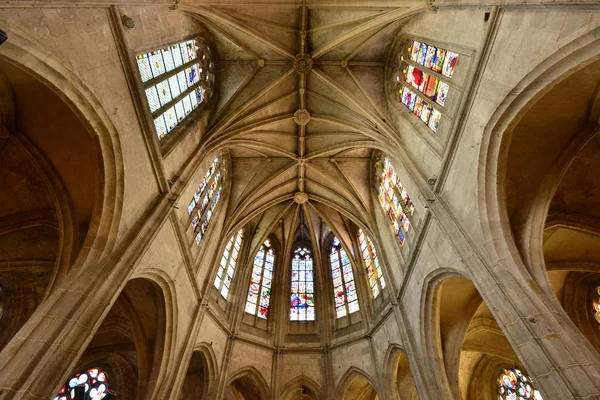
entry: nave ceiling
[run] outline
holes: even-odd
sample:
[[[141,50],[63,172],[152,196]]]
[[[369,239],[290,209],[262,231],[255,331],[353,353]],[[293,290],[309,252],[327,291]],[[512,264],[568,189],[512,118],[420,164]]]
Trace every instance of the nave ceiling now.
[[[347,218],[369,229],[370,224],[371,196],[369,192],[373,149],[397,149],[401,144],[389,117],[384,81],[389,50],[404,20],[424,8],[423,2],[407,2],[400,6],[329,7],[298,2],[290,4],[262,5],[238,3],[234,6],[185,4],[180,6],[211,29],[219,58],[220,95],[206,132],[207,149],[228,149],[232,160],[231,177],[232,185],[225,226],[229,234],[260,214],[261,226],[272,227],[295,202],[302,203],[308,198],[307,206],[317,213],[332,216],[328,222],[344,230],[342,219]]]

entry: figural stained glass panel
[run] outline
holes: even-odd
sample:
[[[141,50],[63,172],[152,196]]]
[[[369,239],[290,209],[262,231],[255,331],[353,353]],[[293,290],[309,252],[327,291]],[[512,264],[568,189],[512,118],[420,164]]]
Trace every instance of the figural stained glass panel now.
[[[504,369],[497,379],[497,392],[499,400],[543,400],[541,393],[536,389],[531,377],[524,374],[517,368],[512,369]]]
[[[241,246],[242,238],[242,230],[239,230],[236,235],[232,236],[228,242],[224,250],[214,283],[214,285],[224,298],[228,299],[229,290],[234,273]]]
[[[211,49],[202,39],[198,38],[169,45],[164,48],[136,55],[139,72],[142,80],[158,138],[162,139],[170,132],[194,110],[205,101],[208,95],[212,95],[212,88],[214,81],[215,67]]]
[[[106,397],[109,391],[108,375],[100,368],[95,368],[95,367],[83,371],[79,371],[66,381],[66,382],[59,391],[57,396],[52,399],[55,400],[75,400],[75,388],[81,384],[84,388],[85,391],[84,400],[100,400]]]
[[[332,273],[335,306],[336,308],[336,317],[340,318],[358,311],[359,307],[356,288],[351,264],[346,252],[342,246],[337,236],[333,241],[329,255]]]
[[[413,215],[414,211],[414,206],[406,190],[398,177],[390,160],[383,154],[380,159],[381,165],[381,169],[378,173],[378,199],[383,210],[388,216],[393,227],[394,232],[401,245],[405,242],[405,233],[409,231],[410,223],[407,214]]]
[[[368,281],[372,291],[374,298],[377,298],[383,288],[384,289],[386,284],[374,245],[369,237],[361,230],[359,230],[359,241],[361,252],[366,268]]]
[[[188,205],[188,213],[191,218],[191,226],[196,235],[195,242],[199,246],[207,230],[211,219],[214,213],[222,192],[222,170],[221,172],[222,162],[221,157],[216,157],[205,174],[192,199]]]
[[[315,321],[314,296],[313,263],[309,249],[303,248],[299,248],[294,253],[292,259],[291,293],[290,310],[290,321]]]
[[[256,315],[260,318],[267,320],[268,316],[272,283],[273,275],[274,259],[275,255],[268,239],[267,239],[255,256],[245,310],[248,314]]]

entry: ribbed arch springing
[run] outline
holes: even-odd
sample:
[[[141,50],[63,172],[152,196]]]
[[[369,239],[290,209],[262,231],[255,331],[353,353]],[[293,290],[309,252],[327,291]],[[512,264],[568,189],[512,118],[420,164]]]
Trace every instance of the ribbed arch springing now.
[[[215,278],[214,285],[224,298],[228,299],[229,290],[234,274],[242,242],[242,230],[240,229],[236,234],[231,237],[226,246],[223,253],[218,270],[217,275]]]
[[[272,283],[275,254],[268,239],[267,239],[257,253],[254,259],[252,274],[249,287],[245,311],[250,314],[255,315],[263,319],[267,319],[269,310],[271,290]]]
[[[329,258],[331,267],[333,283],[336,312],[336,317],[340,318],[353,313],[359,310],[358,298],[351,263],[346,252],[342,246],[338,238],[334,237],[329,254]]]
[[[385,287],[385,281],[375,247],[371,240],[363,231],[359,229],[359,241],[362,257],[366,266],[368,281],[374,297],[375,299]]]

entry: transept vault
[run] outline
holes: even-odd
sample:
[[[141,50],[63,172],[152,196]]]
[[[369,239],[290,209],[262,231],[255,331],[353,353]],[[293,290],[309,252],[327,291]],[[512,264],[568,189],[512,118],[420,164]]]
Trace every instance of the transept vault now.
[[[242,400],[551,399],[600,399],[600,128],[600,2],[569,0],[8,0],[0,3],[0,28],[8,38],[0,47],[0,399]]]

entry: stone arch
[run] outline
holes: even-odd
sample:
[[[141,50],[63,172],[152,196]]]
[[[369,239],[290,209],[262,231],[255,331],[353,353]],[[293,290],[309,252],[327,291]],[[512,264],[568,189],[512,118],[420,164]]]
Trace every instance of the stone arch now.
[[[169,384],[175,377],[176,368],[173,364],[180,356],[176,354],[176,339],[174,333],[178,324],[178,309],[175,285],[171,277],[163,270],[155,268],[151,268],[136,273],[129,279],[128,284],[134,281],[144,281],[153,286],[158,298],[158,304],[156,317],[157,323],[156,340],[153,345],[153,349],[147,347],[146,352],[152,355],[152,358],[147,360],[146,373],[148,377],[148,388],[146,393],[160,396],[164,391],[169,390]]]
[[[463,272],[450,268],[437,270],[426,276],[423,282],[423,290],[421,294],[421,333],[420,337],[425,349],[424,362],[426,364],[425,368],[431,372],[431,377],[437,386],[438,393],[443,393],[450,398],[450,387],[445,369],[443,348],[439,340],[441,335],[439,321],[440,317],[439,312],[439,307],[435,307],[440,304],[440,285],[444,280],[452,278],[464,278]]]
[[[530,215],[527,220],[522,221],[524,238],[514,234],[507,208],[507,202],[505,194],[508,154],[514,128],[524,115],[545,95],[575,72],[599,60],[600,41],[596,40],[599,30],[597,29],[584,35],[565,46],[542,62],[521,81],[496,110],[485,128],[479,157],[478,184],[478,199],[480,215],[484,231],[491,248],[495,249],[499,258],[508,257],[513,258],[523,274],[528,269],[538,284],[549,287],[541,251],[541,242],[549,204],[554,188],[552,184],[544,186],[545,194],[545,201],[539,202],[526,210]],[[569,152],[575,152],[583,143],[573,143]],[[560,167],[552,175],[561,174]],[[565,160],[560,165],[565,166]]]
[[[269,391],[269,387],[263,375],[253,366],[249,366],[240,369],[233,373],[227,382],[225,395],[224,399],[229,400],[265,400],[270,399]]]
[[[284,400],[326,400],[319,385],[314,380],[307,376],[301,375],[290,380],[282,387],[286,388],[281,392],[279,399]]]
[[[79,323],[82,314],[100,315],[99,302],[94,301],[91,307],[74,307],[79,301],[90,293],[95,280],[86,279],[82,271],[91,272],[93,276],[108,275],[109,269],[97,267],[109,259],[107,255],[115,246],[123,202],[123,161],[117,132],[110,118],[98,100],[83,82],[59,60],[28,37],[27,33],[9,31],[10,40],[0,48],[0,69],[18,73],[19,80],[24,77],[46,96],[52,98],[51,107],[61,107],[61,115],[76,123],[88,143],[82,147],[86,149],[85,157],[89,156],[92,166],[91,197],[83,202],[90,212],[78,220],[78,210],[81,198],[75,197],[77,185],[64,177],[70,166],[58,163],[67,159],[64,155],[55,134],[38,136],[33,140],[28,129],[23,131],[20,120],[8,115],[15,110],[14,105],[7,105],[7,98],[19,102],[11,83],[11,96],[2,95],[0,137],[11,141],[30,159],[36,160],[25,164],[37,168],[47,185],[53,188],[54,217],[46,218],[43,213],[29,216],[42,217],[32,224],[25,219],[17,222],[18,232],[40,223],[54,225],[59,232],[60,243],[53,259],[38,267],[52,272],[50,278],[36,294],[37,313],[24,312],[27,316],[13,325],[9,334],[3,338],[6,354],[12,354],[16,358],[34,358],[38,361],[25,371],[21,367],[5,367],[11,360],[1,356],[2,369],[11,371],[10,379],[21,382],[20,390],[42,396],[48,391],[47,382],[53,382],[57,375],[66,374],[73,353],[57,355],[59,346],[25,346],[22,342],[32,335],[49,344],[59,340],[66,342],[73,341],[78,343],[65,345],[73,349],[84,346],[85,336],[83,330],[89,331],[89,323]],[[46,315],[60,315],[66,322],[63,327],[49,330]],[[35,263],[21,263],[18,268],[36,267]],[[107,298],[104,291],[88,298]],[[47,367],[57,363],[62,367],[58,370]],[[28,100],[37,101],[26,90]],[[8,79],[2,72],[4,87]],[[21,113],[22,118],[27,119],[29,115]]]
[[[385,355],[383,365],[383,390],[387,395],[388,398],[399,399],[417,399],[416,387],[407,355],[404,348],[397,344],[390,344]]]
[[[192,353],[184,379],[180,395],[180,399],[204,399],[208,400],[216,397],[216,392],[218,380],[217,375],[218,375],[216,357],[211,345],[205,341],[196,345]]]
[[[76,75],[45,49],[39,46],[23,32],[10,31],[10,39],[0,48],[0,60],[11,64],[30,75],[42,83],[64,102],[80,121],[84,121],[86,130],[92,140],[97,152],[97,161],[100,174],[94,200],[94,211],[89,224],[88,233],[72,268],[79,269],[90,262],[97,261],[102,254],[111,250],[114,245],[121,213],[123,194],[123,163],[118,134],[109,116],[91,91]],[[89,251],[93,247],[95,252]]]
[[[492,396],[496,377],[492,376],[490,364],[486,368],[486,381],[477,381],[483,377],[477,368],[488,360],[499,360],[493,366],[499,370],[501,364],[515,366],[521,362],[483,298],[475,283],[457,271],[447,271],[441,273],[433,274],[427,279],[429,283],[427,291],[429,302],[424,308],[431,310],[429,319],[426,323],[431,325],[423,333],[431,339],[425,341],[425,346],[433,349],[425,355],[434,361],[427,366],[433,369],[437,380],[442,381],[442,389],[448,398],[464,398],[474,393],[479,395],[465,399],[474,399],[481,395],[480,391],[484,390],[485,396]]]
[[[337,385],[336,394],[336,398],[343,400],[357,400],[361,399],[375,400],[379,399],[376,390],[377,385],[376,385],[374,380],[364,371],[356,367],[350,367],[344,374]]]

